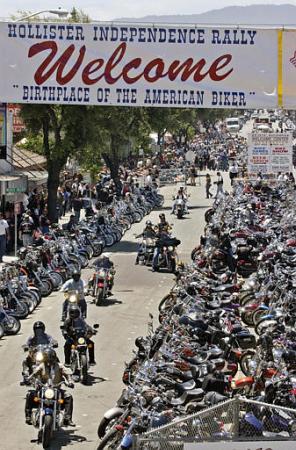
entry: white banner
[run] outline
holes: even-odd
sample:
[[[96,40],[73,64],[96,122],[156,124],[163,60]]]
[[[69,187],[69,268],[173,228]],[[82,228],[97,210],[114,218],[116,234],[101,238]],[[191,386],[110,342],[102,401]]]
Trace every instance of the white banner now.
[[[12,23],[0,23],[0,52],[1,56],[0,81],[0,101],[12,103],[41,103],[177,107],[204,108],[276,108],[278,103],[278,34],[277,30],[246,28],[211,28],[183,25],[143,25],[104,23],[85,24],[61,23]]]
[[[248,175],[257,174],[260,172],[264,175],[277,175],[280,171],[282,174],[293,171],[292,156],[293,152],[292,145],[292,133],[251,133],[248,138]]]
[[[284,450],[295,450],[295,442],[289,441],[258,441],[254,442],[250,441],[246,442],[233,442],[215,442],[211,443],[203,442],[205,443],[187,444],[184,445],[184,450]]]

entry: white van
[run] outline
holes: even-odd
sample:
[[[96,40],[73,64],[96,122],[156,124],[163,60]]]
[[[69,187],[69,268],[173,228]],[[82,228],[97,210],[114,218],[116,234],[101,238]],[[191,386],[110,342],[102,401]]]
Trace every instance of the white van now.
[[[269,116],[267,115],[261,115],[255,119],[254,122],[254,126],[253,124],[254,129],[260,132],[272,132],[272,123]]]
[[[238,117],[234,117],[226,119],[226,127],[227,131],[235,133],[239,131],[241,127],[240,125],[240,121]]]

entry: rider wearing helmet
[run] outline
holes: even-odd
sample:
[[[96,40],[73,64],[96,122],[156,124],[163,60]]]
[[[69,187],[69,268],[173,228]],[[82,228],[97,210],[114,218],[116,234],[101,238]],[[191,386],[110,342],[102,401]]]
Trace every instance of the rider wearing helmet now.
[[[112,261],[110,260],[109,256],[110,255],[106,253],[102,253],[100,257],[95,260],[93,264],[95,266],[99,269],[100,268],[108,269],[112,269],[114,265]]]
[[[48,347],[43,352],[43,358],[39,365],[36,366],[29,378],[29,381],[36,379],[44,385],[51,381],[53,387],[59,387],[61,393],[64,400],[64,425],[75,426],[75,425],[72,421],[73,403],[73,399],[71,395],[64,390],[60,389],[60,384],[65,380],[70,388],[74,386],[71,376],[67,372],[66,368],[61,364],[60,364],[54,349]],[[38,386],[36,389],[30,390],[27,394],[25,408],[26,424],[32,424],[32,410],[36,405],[34,398],[40,395]],[[33,383],[37,386],[39,385]]]
[[[142,233],[136,236],[136,238],[140,238],[141,237],[144,239],[155,239],[157,236],[157,234],[155,230],[151,221],[149,220],[147,220],[145,226],[145,227]],[[141,243],[139,247],[137,257],[135,263],[135,264],[139,264],[139,257],[141,253],[143,253],[145,247],[144,243]]]
[[[57,346],[57,342],[49,335],[45,331],[45,324],[41,321],[36,321],[33,325],[33,330],[34,334],[28,339],[24,347],[23,347],[25,351],[29,351],[28,355],[22,364],[23,369],[22,373],[25,383],[28,376],[32,373],[33,369],[34,359],[34,353],[38,345],[42,345]]]
[[[79,270],[74,270],[72,274],[72,278],[65,282],[61,289],[62,292],[78,292],[78,305],[80,308],[82,316],[85,318],[87,314],[87,306],[84,294],[85,283],[81,278],[81,274]],[[68,305],[70,300],[66,299],[63,304],[62,321],[66,320]]]
[[[187,196],[185,190],[186,189],[182,186],[181,185],[174,199],[175,200],[172,207],[171,214],[174,214],[176,205],[177,205],[178,200],[182,199],[184,206],[184,210],[186,214],[188,212],[187,205]]]
[[[95,358],[94,342],[89,338],[97,332],[85,322],[86,321],[81,317],[81,313],[80,308],[76,305],[71,305],[68,312],[70,317],[64,322],[63,329],[63,335],[66,341],[64,347],[65,363],[65,367],[70,365],[71,350],[71,346],[75,340],[77,330],[82,330],[85,334],[86,341],[88,346],[89,356],[89,361],[90,365],[96,365]]]

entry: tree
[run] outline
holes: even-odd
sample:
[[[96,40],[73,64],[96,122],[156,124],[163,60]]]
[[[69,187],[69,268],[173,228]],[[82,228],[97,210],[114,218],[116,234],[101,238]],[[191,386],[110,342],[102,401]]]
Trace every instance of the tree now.
[[[31,105],[27,104],[22,106],[21,114],[28,129],[33,135],[41,134],[42,138],[42,152],[46,158],[47,162],[48,179],[47,183],[48,195],[48,206],[49,218],[54,222],[57,217],[56,209],[57,195],[57,191],[60,181],[60,174],[69,157],[77,153],[82,152],[88,141],[89,128],[91,123],[88,113],[88,108],[84,106],[52,105]]]
[[[105,106],[103,107],[92,107],[93,112],[92,119],[95,126],[93,130],[93,139],[95,139],[92,148],[99,145],[100,149],[100,153],[106,164],[109,167],[111,175],[116,185],[120,185],[119,174],[119,169],[120,163],[124,155],[124,152],[131,142],[141,143],[142,138],[149,134],[150,129],[148,124],[145,110],[142,108]]]

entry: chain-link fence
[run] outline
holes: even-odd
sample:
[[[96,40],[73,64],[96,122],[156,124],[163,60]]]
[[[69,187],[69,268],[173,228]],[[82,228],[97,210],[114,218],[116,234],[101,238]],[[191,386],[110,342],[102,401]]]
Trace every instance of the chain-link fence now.
[[[296,440],[296,410],[289,408],[271,405],[262,402],[252,401],[240,398],[235,398],[197,413],[175,421],[172,423],[135,437],[134,445],[133,449],[142,450],[183,450],[186,443],[192,443],[218,441],[245,441]]]

